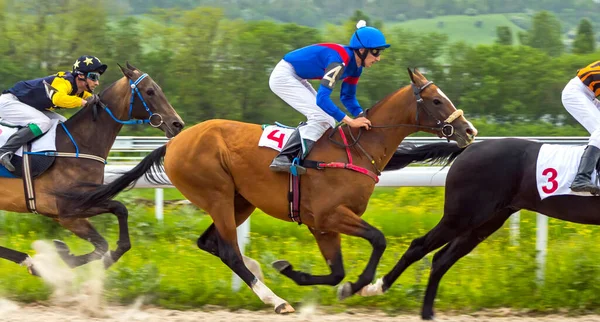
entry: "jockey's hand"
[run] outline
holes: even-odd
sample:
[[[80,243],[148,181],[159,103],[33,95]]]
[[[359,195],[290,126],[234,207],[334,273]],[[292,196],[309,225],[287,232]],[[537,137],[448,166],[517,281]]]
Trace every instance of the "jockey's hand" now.
[[[363,127],[368,130],[371,128],[371,121],[364,117],[358,117],[355,119],[351,119],[351,118],[347,116],[345,117],[344,117],[343,121],[351,127],[354,128],[359,128]]]
[[[100,99],[98,95],[97,94],[93,94],[93,95],[87,98],[86,99],[86,106],[92,106],[96,105],[100,103]]]

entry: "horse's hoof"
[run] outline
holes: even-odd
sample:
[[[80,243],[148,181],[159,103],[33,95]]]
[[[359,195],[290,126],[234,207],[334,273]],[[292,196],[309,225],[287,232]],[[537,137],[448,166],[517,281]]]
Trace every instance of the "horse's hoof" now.
[[[71,253],[70,255],[70,250],[67,244],[59,240],[53,240],[56,250],[61,259],[71,268],[73,268],[76,266],[73,259],[74,257]]]
[[[422,312],[422,316],[421,314],[422,320],[435,320],[435,316],[433,312]]]
[[[281,273],[283,271],[289,268],[290,268],[291,270],[292,266],[288,261],[284,260],[277,260],[272,263],[272,267]]]
[[[29,266],[28,269],[28,271],[32,276],[41,277],[41,276],[37,270],[32,266]]]
[[[110,251],[103,255],[102,259],[104,268],[105,269],[107,269],[111,267],[115,262],[112,257],[111,253]]]
[[[54,245],[56,249],[59,254],[68,254],[70,250],[67,244],[60,240],[53,240]]]
[[[371,284],[367,285],[357,292],[355,293],[358,295],[365,297],[372,296],[381,295],[384,293],[383,288],[383,280],[384,279],[380,278],[373,284]]]
[[[278,314],[285,314],[294,313],[295,311],[295,310],[291,305],[286,302],[281,304],[275,308],[275,312]]]
[[[338,288],[338,299],[341,301],[353,295],[352,290],[351,283],[349,282],[347,282],[339,287]]]
[[[34,265],[31,258],[29,256],[20,264],[26,266],[27,269],[30,274],[34,276],[41,277],[40,273],[34,268]]]

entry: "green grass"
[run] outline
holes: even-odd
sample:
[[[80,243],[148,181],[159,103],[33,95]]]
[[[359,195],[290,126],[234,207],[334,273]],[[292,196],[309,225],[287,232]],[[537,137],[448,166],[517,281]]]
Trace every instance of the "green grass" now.
[[[468,16],[464,15],[442,16],[429,19],[419,19],[386,25],[389,27],[401,27],[405,29],[423,34],[434,32],[438,33],[447,34],[450,42],[454,42],[463,41],[471,45],[488,44],[492,44],[496,39],[496,28],[499,26],[509,26],[513,32],[513,39],[517,42],[517,32],[523,30],[508,19],[506,15],[500,14],[490,14],[486,15]],[[483,21],[483,25],[479,28],[474,25],[478,21]],[[443,22],[443,27],[438,26]]]
[[[508,227],[504,227],[479,246],[473,253],[460,260],[443,279],[436,302],[436,309],[468,312],[484,308],[508,307],[544,312],[565,309],[575,312],[598,310],[599,304],[600,252],[597,247],[600,228],[569,223],[551,219],[549,223],[549,246],[545,286],[535,285],[535,214],[522,212],[520,245],[510,245]],[[205,213],[189,206],[166,206],[164,223],[156,222],[153,206],[140,202],[140,198],[153,198],[153,189],[135,189],[119,196],[130,208],[130,226],[133,249],[107,272],[105,298],[111,302],[127,304],[144,294],[147,303],[170,308],[197,308],[206,305],[218,305],[236,309],[269,309],[244,285],[238,293],[231,290],[232,273],[219,259],[196,248],[196,239],[212,221]],[[287,259],[297,268],[315,274],[325,274],[329,271],[311,235],[304,226],[278,220],[257,211],[251,218],[251,240],[245,254],[261,262],[267,285],[277,294],[295,306],[314,303],[334,311],[341,311],[351,307],[382,310],[390,312],[418,312],[428,277],[432,254],[409,268],[384,296],[369,298],[356,297],[340,302],[336,299],[336,288],[328,286],[301,287],[273,270],[269,264],[276,259]],[[442,215],[443,203],[443,188],[377,188],[363,218],[386,233],[388,245],[377,272],[379,278],[392,268],[413,239],[420,236],[433,227]],[[38,215],[0,214],[0,245],[17,249],[33,255],[30,243],[39,239],[62,239],[78,254],[91,251],[90,244],[73,236],[50,220]],[[47,300],[52,290],[40,279],[30,276],[24,268],[7,261],[0,261],[0,297],[26,302]],[[343,236],[342,247],[347,281],[355,281],[366,265],[372,247],[362,239]],[[106,237],[113,249],[117,239],[117,225],[114,216],[106,215],[91,219],[99,231]],[[181,195],[172,188],[165,192],[166,199],[178,199]]]

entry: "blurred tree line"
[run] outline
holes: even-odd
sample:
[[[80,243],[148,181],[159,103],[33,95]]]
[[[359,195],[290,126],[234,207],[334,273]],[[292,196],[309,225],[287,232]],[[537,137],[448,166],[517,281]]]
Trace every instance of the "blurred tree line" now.
[[[356,10],[362,10],[368,15],[376,19],[386,21],[402,21],[407,19],[430,18],[435,16],[473,14],[516,13],[523,13],[547,10],[559,16],[561,20],[576,23],[580,18],[589,14],[591,19],[600,19],[591,13],[599,11],[600,5],[596,0],[531,0],[527,1],[519,0],[119,0],[120,5],[130,13],[138,14],[147,13],[154,7],[191,9],[198,6],[222,7],[227,17],[256,20],[271,19],[283,22],[292,22],[309,26],[321,26],[324,22],[335,23],[341,23]]]
[[[101,81],[103,88],[122,76],[116,64],[129,62],[146,72],[160,85],[170,101],[188,125],[214,118],[225,118],[262,124],[278,121],[294,125],[304,118],[270,91],[268,81],[271,70],[287,51],[314,43],[323,42],[348,43],[358,17],[364,17],[372,24],[367,13],[355,12],[341,25],[328,24],[320,29],[289,23],[277,23],[270,21],[249,21],[227,18],[222,8],[200,7],[188,10],[155,8],[143,16],[114,15],[115,10],[120,10],[119,3],[108,1],[99,6],[95,0],[78,0],[75,7],[70,0],[47,0],[43,7],[33,0],[0,0],[0,87],[4,90],[20,80],[41,77],[62,70],[70,70],[74,60],[81,55],[88,54],[97,56],[110,67]],[[510,45],[510,31],[499,29],[497,45],[472,47],[462,43],[449,43],[445,35],[416,33],[379,24],[393,46],[383,54],[382,61],[364,72],[358,86],[358,100],[365,109],[409,82],[405,67],[418,67],[450,97],[457,107],[464,109],[468,116],[484,119],[488,122],[537,122],[541,120],[557,125],[575,122],[562,107],[560,97],[562,88],[578,69],[599,58],[587,41],[584,32],[594,32],[590,22],[586,21],[575,55],[549,37],[561,37],[552,31],[555,27],[536,27],[536,23],[560,24],[551,14],[540,12],[542,19],[533,19],[534,28],[519,37],[532,40],[523,45]],[[125,127],[123,134],[138,135],[158,135],[144,126]],[[335,91],[334,98],[338,103],[338,95]]]

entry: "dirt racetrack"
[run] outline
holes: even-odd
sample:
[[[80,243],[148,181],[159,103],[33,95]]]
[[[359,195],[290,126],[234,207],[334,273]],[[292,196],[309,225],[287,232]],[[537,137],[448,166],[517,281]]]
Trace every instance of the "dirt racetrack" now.
[[[417,315],[397,315],[393,316],[382,313],[370,313],[365,311],[334,314],[321,312],[318,308],[300,308],[296,314],[282,316],[266,311],[242,311],[232,312],[216,308],[212,308],[195,311],[180,311],[138,306],[125,307],[109,306],[100,311],[91,312],[72,307],[33,305],[22,305],[0,299],[0,321],[67,322],[92,321],[115,322],[131,322],[136,321],[159,322],[195,322],[199,321],[232,322],[248,322],[271,321],[283,322],[292,321],[330,321],[359,322],[373,321],[377,322],[398,321],[416,322],[421,321]],[[472,315],[454,315],[440,314],[435,321],[447,321],[464,322],[479,321],[502,322],[514,321],[535,322],[569,322],[600,321],[600,315],[588,315],[576,317],[571,317],[559,315],[551,315],[534,317],[530,316],[520,316],[512,314],[507,310],[497,310],[486,312],[476,313]]]
[[[8,321],[31,322],[86,322],[91,321],[114,322],[132,322],[136,321],[153,322],[195,322],[199,321],[230,322],[257,322],[261,321],[278,322],[306,321],[325,322],[339,321],[348,322],[376,322],[399,321],[413,322],[421,321],[418,314],[389,315],[383,312],[371,311],[351,308],[339,314],[334,314],[324,308],[312,305],[307,305],[296,307],[297,312],[289,315],[277,315],[271,310],[267,309],[260,311],[228,311],[222,308],[205,306],[196,310],[178,311],[145,306],[143,295],[133,304],[128,306],[117,306],[106,303],[103,295],[105,271],[100,261],[88,264],[85,269],[79,270],[81,283],[76,283],[75,272],[64,265],[51,244],[37,240],[33,245],[37,253],[32,260],[43,279],[54,289],[50,299],[42,303],[34,304],[15,303],[9,300],[0,298],[0,322]],[[569,322],[600,321],[600,315],[571,316],[561,315],[531,316],[507,309],[496,309],[478,312],[468,315],[463,315],[448,313],[439,313],[436,320],[441,321],[469,322],[474,321],[506,322],[511,321],[536,322]]]

